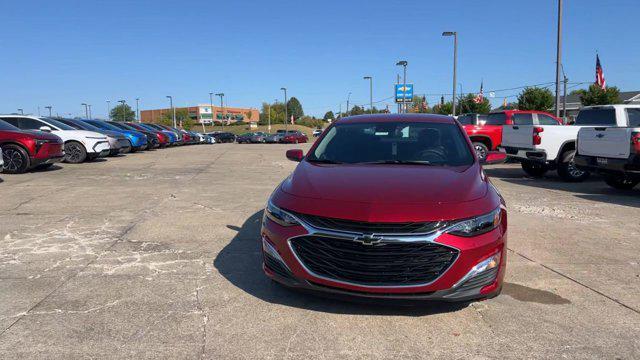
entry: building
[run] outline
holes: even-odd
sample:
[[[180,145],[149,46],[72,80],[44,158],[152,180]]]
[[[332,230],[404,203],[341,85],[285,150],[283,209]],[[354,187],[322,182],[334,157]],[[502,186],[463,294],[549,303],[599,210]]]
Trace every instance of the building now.
[[[216,123],[220,123],[224,120],[227,123],[241,122],[252,123],[257,123],[259,120],[259,112],[257,109],[247,108],[222,107],[214,106],[212,110],[211,104],[201,105],[186,107],[176,107],[175,111],[182,111],[187,110],[191,119],[198,123],[211,124],[212,120],[212,114]],[[171,108],[164,109],[140,110],[140,121],[150,123],[159,123],[165,113],[171,114]]]
[[[579,111],[582,106],[579,94],[571,94],[567,96],[566,107],[566,114],[568,118],[575,118]],[[626,104],[640,104],[640,91],[628,91],[626,92],[620,92],[619,95],[620,102]],[[560,115],[563,116],[563,98],[561,95],[560,100]]]

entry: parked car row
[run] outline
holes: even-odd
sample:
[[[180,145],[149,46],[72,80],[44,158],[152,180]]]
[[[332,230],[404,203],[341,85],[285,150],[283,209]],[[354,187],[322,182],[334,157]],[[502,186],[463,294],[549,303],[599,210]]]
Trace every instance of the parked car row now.
[[[47,168],[58,162],[79,163],[98,158],[177,145],[215,143],[215,139],[210,136],[157,124],[150,124],[106,121],[90,119],[71,119],[42,117],[27,115],[0,115],[0,148],[2,152],[2,169],[7,173],[22,173],[35,168],[42,169]]]
[[[217,142],[236,142],[240,144],[245,143],[247,144],[252,143],[306,143],[309,139],[305,134],[297,130],[277,130],[277,132],[272,134],[261,132],[249,132],[238,135],[237,136],[231,133],[225,132],[218,132],[206,133],[215,138]]]

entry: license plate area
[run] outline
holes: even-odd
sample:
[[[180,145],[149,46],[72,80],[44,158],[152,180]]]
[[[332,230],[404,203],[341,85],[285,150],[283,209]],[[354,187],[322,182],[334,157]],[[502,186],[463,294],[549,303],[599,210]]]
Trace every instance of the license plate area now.
[[[607,158],[597,157],[596,158],[596,163],[599,165],[606,165],[608,164],[608,160]]]

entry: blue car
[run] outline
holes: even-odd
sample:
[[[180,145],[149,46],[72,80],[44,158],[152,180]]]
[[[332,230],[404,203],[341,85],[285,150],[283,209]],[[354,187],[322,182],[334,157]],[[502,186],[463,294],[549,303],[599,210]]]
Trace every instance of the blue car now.
[[[174,132],[162,129],[158,129],[148,125],[150,124],[142,123],[141,123],[136,124],[150,131],[159,131],[168,136],[169,138],[170,145],[175,145],[175,144],[178,140],[177,136]]]
[[[120,133],[126,136],[131,144],[131,152],[147,149],[147,145],[148,143],[146,134],[136,131],[130,130],[125,130],[112,125],[104,121],[96,120],[92,120],[85,119],[81,121],[83,121],[101,129],[108,130]]]

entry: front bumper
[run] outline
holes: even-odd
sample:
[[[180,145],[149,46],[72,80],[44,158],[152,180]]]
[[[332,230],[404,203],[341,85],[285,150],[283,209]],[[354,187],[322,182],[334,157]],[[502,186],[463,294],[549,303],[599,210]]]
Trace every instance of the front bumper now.
[[[263,270],[267,276],[289,287],[347,297],[410,300],[466,301],[483,298],[488,298],[498,295],[501,289],[506,263],[506,211],[503,211],[503,221],[501,226],[487,233],[471,238],[465,238],[447,234],[432,234],[424,237],[424,241],[457,249],[458,255],[454,262],[434,280],[426,284],[412,285],[395,285],[373,286],[346,282],[315,274],[306,267],[295,253],[291,245],[290,239],[309,234],[323,234],[321,229],[309,230],[309,225],[284,227],[264,217],[261,231],[263,254]],[[499,265],[486,273],[480,273],[476,277],[466,278],[475,265],[498,253],[501,253]],[[388,236],[399,239],[403,236]]]
[[[63,143],[46,143],[39,149],[35,157],[31,158],[31,163],[33,166],[56,163],[63,161],[65,156]]]

